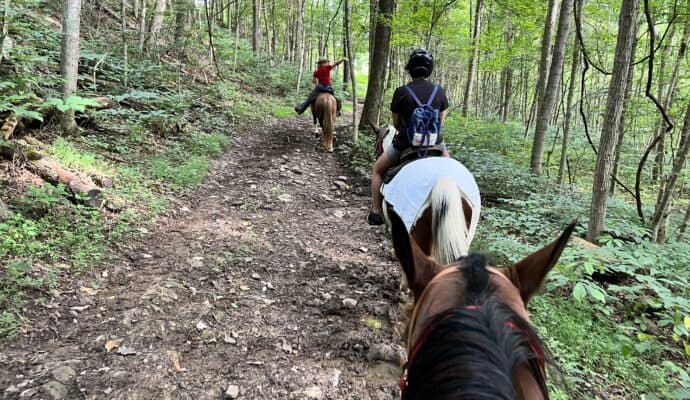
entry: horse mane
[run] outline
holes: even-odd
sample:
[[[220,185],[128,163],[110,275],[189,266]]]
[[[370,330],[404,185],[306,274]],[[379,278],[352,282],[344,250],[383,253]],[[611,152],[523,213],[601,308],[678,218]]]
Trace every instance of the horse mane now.
[[[540,364],[540,356],[532,347],[537,346],[546,353],[545,347],[527,321],[521,318],[504,303],[490,296],[495,289],[490,282],[486,255],[471,255],[464,258],[466,264],[461,270],[465,275],[467,286],[465,293],[465,306],[444,311],[433,319],[429,326],[434,326],[415,355],[414,363],[408,366],[407,386],[404,399],[452,399],[465,398],[477,400],[517,399],[517,394],[513,388],[512,377],[517,368],[524,363],[528,365],[545,399],[549,399],[544,377]]]

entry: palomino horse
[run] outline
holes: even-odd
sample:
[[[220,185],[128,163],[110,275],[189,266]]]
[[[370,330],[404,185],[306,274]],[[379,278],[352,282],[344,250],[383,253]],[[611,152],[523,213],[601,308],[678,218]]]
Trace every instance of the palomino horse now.
[[[337,102],[334,96],[329,93],[320,93],[312,104],[311,108],[314,124],[314,129],[315,137],[319,137],[319,126],[321,127],[323,135],[323,145],[327,152],[333,152],[333,147],[335,123],[337,106]]]
[[[383,185],[381,192],[384,198],[383,205],[384,216],[388,222],[392,209],[401,217],[412,236],[423,252],[441,264],[447,264],[467,255],[477,226],[481,207],[479,189],[471,173],[460,163],[454,159],[443,157],[428,157],[405,164],[391,181]],[[395,128],[389,125],[379,128],[372,126],[377,135],[376,154],[377,159],[392,141],[397,132]]]
[[[408,358],[400,382],[403,400],[432,399],[505,399],[538,400],[549,399],[546,383],[545,364],[548,352],[529,322],[526,304],[540,287],[545,277],[558,260],[574,228],[574,222],[552,243],[514,265],[500,269],[489,265],[485,255],[475,254],[465,257],[450,265],[441,265],[428,258],[410,237],[404,222],[393,212],[390,217],[395,251],[414,296],[414,307],[409,321],[407,338]]]

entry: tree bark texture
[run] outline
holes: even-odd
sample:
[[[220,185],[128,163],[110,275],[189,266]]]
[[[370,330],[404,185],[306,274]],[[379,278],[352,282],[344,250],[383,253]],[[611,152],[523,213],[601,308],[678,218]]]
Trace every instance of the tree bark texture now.
[[[663,187],[652,221],[652,240],[657,243],[662,243],[666,241],[665,223],[668,217],[674,189],[685,163],[690,145],[690,102],[687,108],[683,129],[671,172]]]
[[[481,30],[482,12],[484,4],[483,0],[477,0],[473,34],[471,43],[473,47],[473,52],[469,60],[468,67],[468,73],[463,102],[462,114],[466,117],[470,106],[472,95],[477,63],[479,55],[479,39]]]
[[[379,117],[381,111],[380,100],[383,96],[388,59],[390,54],[391,22],[395,5],[393,0],[379,0],[377,13],[374,45],[372,58],[372,62],[369,67],[369,76],[365,101],[363,108],[359,125],[359,129],[363,131],[367,129],[371,122],[378,127]]]
[[[145,43],[146,37],[146,23],[147,5],[147,1],[145,0],[141,2],[141,7],[139,15],[139,51],[143,51]]]
[[[539,104],[539,110],[536,123],[531,158],[531,169],[533,173],[540,174],[546,135],[548,129],[553,115],[553,111],[557,98],[561,81],[564,62],[570,22],[573,10],[574,0],[562,0],[560,12],[558,28],[556,36],[551,65],[549,71],[547,85],[542,99]]]
[[[573,54],[573,58],[571,66],[569,87],[567,97],[565,115],[564,120],[562,144],[557,183],[562,185],[566,166],[567,158],[567,150],[571,125],[572,114],[574,95],[576,86],[579,63],[580,50],[577,36],[574,37]]]
[[[637,18],[639,10],[639,0],[623,0],[619,17],[619,25],[612,78],[610,82],[603,127],[599,144],[599,148],[593,182],[590,216],[586,238],[593,243],[604,229],[610,181],[609,177],[612,167],[614,154],[617,143],[618,125],[623,108],[625,91],[635,37]]]
[[[295,39],[296,43],[296,53],[298,68],[297,90],[299,91],[301,85],[301,81],[302,75],[304,69],[305,53],[305,42],[304,35],[305,31],[304,24],[304,0],[297,0],[297,7],[296,11],[298,15],[297,22]]]
[[[156,0],[155,2],[152,20],[149,31],[149,34],[146,38],[144,45],[146,49],[150,50],[153,46],[157,46],[159,43],[159,34],[163,23],[164,15],[166,4],[166,0]]]
[[[76,93],[78,68],[81,0],[65,0],[63,4],[63,11],[61,61],[61,75],[63,79],[63,99],[66,99]],[[74,110],[68,110],[62,114],[61,122],[64,132],[69,135],[76,133],[78,129],[74,117]]]
[[[252,0],[252,49],[256,55],[260,50],[260,0]]]
[[[349,60],[350,67],[349,70],[352,87],[352,95],[353,117],[352,125],[353,129],[353,140],[356,146],[358,143],[358,127],[357,114],[358,116],[355,73],[354,66],[355,62],[354,58],[352,42],[352,37],[350,29],[350,9],[349,0],[344,0],[345,7],[344,12],[344,26],[347,50],[347,56]]]

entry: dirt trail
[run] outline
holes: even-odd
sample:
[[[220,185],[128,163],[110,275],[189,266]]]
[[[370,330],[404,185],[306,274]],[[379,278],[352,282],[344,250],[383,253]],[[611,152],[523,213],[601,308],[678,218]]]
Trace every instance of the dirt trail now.
[[[363,220],[369,200],[368,186],[337,161],[338,155],[323,153],[305,118],[299,121],[276,122],[262,134],[235,136],[233,147],[215,163],[204,185],[175,206],[173,212],[158,221],[154,231],[128,245],[124,259],[69,284],[62,294],[47,304],[35,307],[31,323],[0,352],[0,395],[6,398],[133,399],[386,399],[395,398],[401,340],[399,334],[399,268],[389,257],[389,244],[381,228],[368,227]],[[347,128],[339,126],[336,143]]]

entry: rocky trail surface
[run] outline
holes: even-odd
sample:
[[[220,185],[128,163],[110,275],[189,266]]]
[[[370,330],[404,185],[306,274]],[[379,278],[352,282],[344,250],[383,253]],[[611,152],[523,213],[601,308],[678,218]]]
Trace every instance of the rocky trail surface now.
[[[390,245],[381,228],[367,226],[364,219],[369,200],[367,182],[349,170],[344,153],[326,154],[304,120],[275,122],[263,128],[261,134],[237,134],[229,151],[215,162],[203,186],[177,200],[174,206],[141,236],[120,245],[120,259],[59,285],[60,294],[31,309],[30,318],[15,338],[4,344],[0,353],[0,396],[5,398],[96,399],[391,399],[397,396],[397,374],[401,354],[399,268],[390,258]],[[340,126],[335,140],[342,143],[346,126]]]

